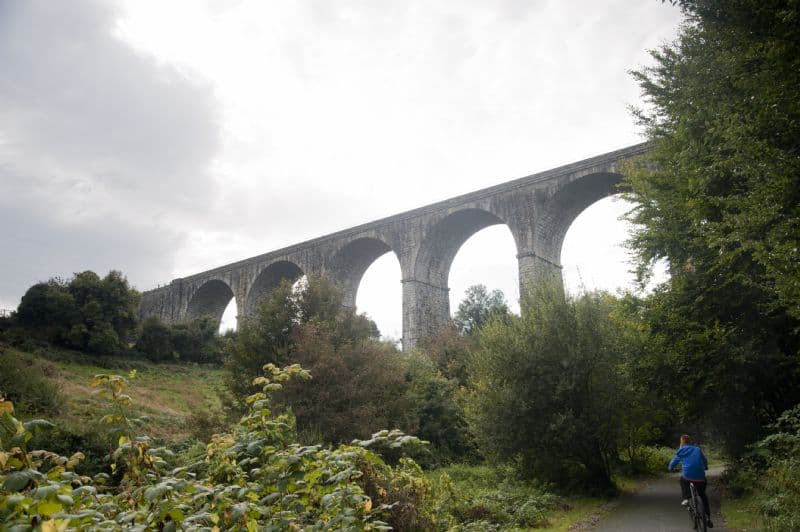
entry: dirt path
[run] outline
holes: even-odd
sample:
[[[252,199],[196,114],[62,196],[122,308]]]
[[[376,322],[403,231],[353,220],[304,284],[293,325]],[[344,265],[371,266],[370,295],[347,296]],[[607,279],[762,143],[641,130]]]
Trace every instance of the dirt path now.
[[[680,506],[680,490],[678,482],[679,474],[673,474],[648,482],[646,486],[634,494],[622,497],[617,506],[598,522],[595,531],[610,532],[636,532],[640,531],[683,532],[692,530],[691,522],[687,510]],[[719,510],[720,508],[720,494],[716,488],[721,468],[716,468],[709,471],[709,485],[708,489],[714,525],[713,531],[725,531]]]

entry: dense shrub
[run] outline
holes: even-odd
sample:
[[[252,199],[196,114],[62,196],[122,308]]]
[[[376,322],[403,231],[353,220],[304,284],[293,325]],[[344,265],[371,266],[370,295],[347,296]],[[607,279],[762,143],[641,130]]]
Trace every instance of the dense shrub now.
[[[526,528],[539,528],[547,526],[547,514],[557,508],[566,506],[565,502],[538,483],[516,479],[514,471],[506,467],[473,466],[458,464],[446,468],[433,475],[434,488],[442,492],[441,510],[452,517],[459,527],[465,530],[484,530]]]
[[[412,407],[417,416],[417,429],[415,434],[430,444],[430,453],[425,457],[414,457],[426,466],[440,466],[459,461],[473,461],[477,459],[477,450],[464,413],[462,396],[465,392],[456,378],[446,378],[434,362],[423,352],[415,352],[408,356],[408,375],[409,387],[408,392]]]
[[[299,363],[313,374],[313,381],[306,384],[289,383],[276,398],[284,408],[292,409],[301,432],[319,435],[322,441],[336,443],[367,435],[382,427],[414,429],[416,415],[409,406],[404,358],[393,345],[381,341],[374,323],[342,305],[342,292],[331,280],[323,277],[310,277],[303,286],[293,288],[287,281],[278,286],[269,296],[261,300],[254,316],[242,320],[236,335],[226,345],[227,384],[234,396],[241,399],[251,391],[248,383],[266,363]]]
[[[206,363],[221,363],[225,337],[220,337],[217,333],[217,322],[212,316],[203,316],[187,322],[168,324],[163,322],[156,316],[151,316],[142,321],[135,347],[138,352],[154,362],[175,361]]]
[[[610,466],[616,455],[622,427],[619,418],[627,400],[620,392],[624,386],[623,375],[620,370],[621,355],[614,349],[615,323],[609,318],[613,299],[597,292],[569,300],[564,294],[559,283],[538,283],[522,303],[526,311],[521,317],[511,316],[503,320],[495,320],[484,326],[481,335],[481,349],[474,355],[469,369],[472,387],[468,412],[473,431],[481,449],[488,456],[517,463],[521,472],[566,487],[605,491],[613,488]]]
[[[427,337],[422,339],[418,350],[426,355],[433,362],[440,373],[449,380],[454,380],[460,386],[466,386],[468,382],[467,367],[473,352],[477,350],[478,346],[477,334],[473,335],[462,334],[454,325],[441,328]]]
[[[15,403],[19,412],[26,414],[52,414],[58,410],[62,402],[57,388],[47,377],[56,371],[55,365],[47,361],[0,345],[0,396]]]
[[[140,294],[129,287],[127,280],[120,272],[111,271],[102,279],[94,272],[86,271],[76,274],[69,282],[56,278],[32,286],[22,298],[16,314],[16,320],[33,337],[64,346],[85,350],[99,354],[108,355],[127,348],[136,328]]]
[[[285,414],[276,417],[270,409],[269,396],[293,376],[308,377],[297,365],[280,370],[270,365],[265,367],[267,374],[255,380],[263,390],[247,398],[248,410],[231,433],[213,435],[200,464],[168,469],[167,450],[154,447],[149,439],[135,434],[136,418],[131,418],[130,399],[125,393],[126,379],[113,375],[97,375],[93,383],[113,407],[101,421],[115,436],[116,448],[112,454],[114,478],[102,472],[91,478],[74,472],[84,455],[79,451],[66,458],[50,451],[28,451],[33,435],[52,427],[46,421],[36,420],[23,424],[13,418],[13,404],[0,401],[0,518],[7,527],[73,528],[191,530],[200,528],[292,530],[296,529],[335,530],[343,529],[380,530],[389,528],[382,517],[395,521],[399,529],[436,527],[436,514],[426,507],[430,485],[413,463],[405,460],[396,468],[387,465],[367,447],[373,442],[359,442],[334,449],[301,445],[294,436],[292,418]],[[416,439],[398,433],[386,433],[375,437],[394,447]],[[375,500],[365,493],[366,484],[374,488]]]
[[[292,410],[297,420],[298,429],[318,434],[323,442],[338,443],[366,437],[383,427],[398,428],[408,431],[416,430],[416,414],[407,395],[406,364],[404,356],[391,344],[364,335],[358,336],[351,332],[341,333],[337,324],[311,321],[297,325],[293,335],[294,348],[290,361],[301,364],[314,378],[308,383],[290,382],[276,396],[276,400]]]
[[[771,434],[750,447],[749,452],[734,464],[726,473],[725,480],[730,491],[736,496],[751,495],[757,512],[762,519],[766,529],[777,531],[800,529],[800,404],[782,414],[775,423],[769,426]]]

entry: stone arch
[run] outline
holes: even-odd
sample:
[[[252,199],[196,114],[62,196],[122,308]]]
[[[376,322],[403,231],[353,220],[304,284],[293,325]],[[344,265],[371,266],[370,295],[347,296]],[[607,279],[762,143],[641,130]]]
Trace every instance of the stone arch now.
[[[570,227],[580,213],[597,201],[620,192],[618,186],[622,179],[622,174],[608,172],[602,172],[587,175],[572,181],[559,189],[548,201],[539,218],[534,239],[537,254],[550,261],[555,265],[560,265],[561,252],[565,236]]]
[[[436,223],[426,234],[415,262],[414,273],[415,279],[426,282],[437,287],[447,288],[448,278],[451,265],[458,251],[465,242],[476,233],[485,228],[493,225],[506,224],[504,220],[489,211],[473,208],[455,211]]]
[[[507,223],[497,215],[485,210],[474,208],[466,208],[451,213],[436,223],[425,233],[410,276],[403,279],[403,350],[411,349],[422,339],[450,322],[450,313],[448,280],[450,268],[459,249],[472,235],[489,226]]]
[[[283,279],[287,279],[292,283],[304,275],[303,271],[299,266],[292,262],[285,260],[281,260],[276,262],[271,263],[258,274],[249,288],[245,300],[245,307],[246,315],[253,315],[259,301],[263,296],[267,295],[279,285]]]
[[[234,293],[230,286],[224,281],[217,279],[213,279],[203,283],[192,295],[187,306],[187,311],[186,316],[189,320],[208,315],[213,317],[216,321],[218,328],[220,323],[222,316],[230,300],[234,298]]]
[[[334,278],[343,290],[343,305],[353,308],[356,306],[356,299],[360,283],[366,271],[377,259],[386,254],[393,251],[391,247],[380,239],[372,237],[362,237],[351,241],[345,244],[335,253],[331,262],[331,271]]]

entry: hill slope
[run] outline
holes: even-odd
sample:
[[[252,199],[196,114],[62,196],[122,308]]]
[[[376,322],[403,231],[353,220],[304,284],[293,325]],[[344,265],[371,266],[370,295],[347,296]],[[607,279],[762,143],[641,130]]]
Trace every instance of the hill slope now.
[[[96,426],[105,409],[105,403],[94,396],[90,384],[94,375],[102,373],[128,375],[131,370],[136,369],[136,376],[131,383],[129,394],[138,413],[150,418],[144,432],[153,437],[176,441],[191,435],[202,435],[222,413],[221,397],[224,392],[223,370],[217,367],[192,364],[154,364],[139,360],[91,357],[80,353],[50,348],[38,348],[35,354],[0,344],[0,364],[3,369],[0,379],[0,392],[13,401],[22,418],[43,417],[66,429],[86,429]]]

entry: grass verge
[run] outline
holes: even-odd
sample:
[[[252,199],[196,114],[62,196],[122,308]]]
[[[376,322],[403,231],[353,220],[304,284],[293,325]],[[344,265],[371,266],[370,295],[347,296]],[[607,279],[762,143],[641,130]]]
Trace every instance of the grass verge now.
[[[724,519],[726,528],[732,532],[751,532],[765,530],[764,524],[759,518],[753,504],[752,497],[745,497],[741,498],[722,498],[720,509]]]
[[[57,394],[50,403],[58,406],[41,411],[42,398],[34,398],[26,405],[25,396],[30,396],[27,392],[17,401],[26,417],[45,417],[60,427],[85,429],[96,425],[104,410],[105,403],[93,395],[90,384],[94,375],[102,373],[128,374],[132,368],[138,371],[129,391],[138,415],[148,416],[147,432],[150,436],[168,441],[178,441],[196,433],[198,426],[222,415],[223,370],[217,367],[192,364],[155,364],[140,360],[91,357],[84,354],[51,348],[39,349],[35,354],[0,345],[0,354],[4,367],[20,368],[14,382],[6,383],[6,387],[27,387],[43,380],[50,385],[48,395]],[[10,396],[9,390],[0,390]]]
[[[508,468],[456,464],[428,473],[443,502],[441,509],[452,517],[458,530],[475,530],[518,531],[533,530],[547,532],[564,532],[581,527],[591,527],[615,506],[617,498],[591,497],[566,497],[553,495],[545,485],[517,480]],[[642,478],[621,477],[614,480],[624,493],[634,492],[640,488],[646,479]]]

